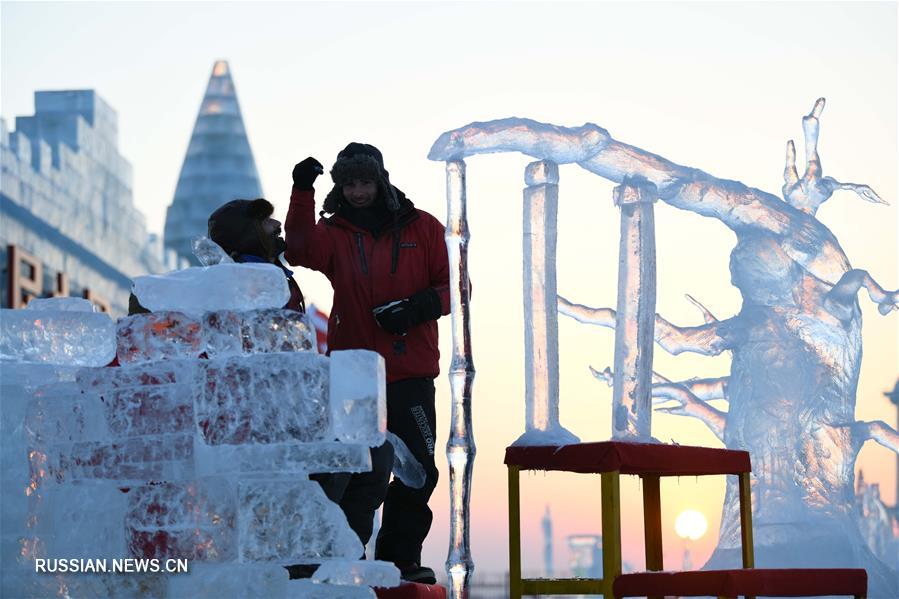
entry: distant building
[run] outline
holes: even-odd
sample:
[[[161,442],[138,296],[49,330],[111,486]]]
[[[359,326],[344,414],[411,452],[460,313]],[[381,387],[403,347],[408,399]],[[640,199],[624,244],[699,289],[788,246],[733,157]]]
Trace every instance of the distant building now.
[[[602,536],[592,534],[577,534],[568,536],[567,540],[570,553],[570,567],[572,576],[579,578],[602,578]]]
[[[132,277],[178,268],[175,253],[164,254],[160,238],[148,234],[144,216],[133,206],[131,165],[118,151],[117,114],[94,90],[36,91],[34,116],[16,116],[15,131],[9,133],[6,122],[0,118],[0,218],[0,255],[3,308],[19,308],[32,297],[56,295],[86,297],[115,316],[126,314]]]
[[[548,578],[553,578],[553,564],[554,560],[553,551],[553,531],[552,520],[549,505],[545,506],[545,513],[541,521],[544,539],[544,576]]]
[[[196,264],[191,248],[191,242],[195,237],[206,234],[208,215],[227,201],[237,198],[253,199],[264,196],[243,121],[229,66],[225,60],[215,62],[195,124],[181,170],[173,200],[167,211],[164,237],[166,246]]]

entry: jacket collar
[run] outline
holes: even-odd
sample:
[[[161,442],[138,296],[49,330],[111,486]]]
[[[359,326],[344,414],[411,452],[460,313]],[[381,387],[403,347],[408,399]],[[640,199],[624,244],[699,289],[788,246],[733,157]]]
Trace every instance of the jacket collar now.
[[[400,191],[398,195],[400,206],[399,210],[395,213],[385,210],[383,221],[371,229],[360,226],[344,216],[339,212],[323,220],[326,224],[346,229],[355,232],[369,232],[376,238],[386,233],[398,232],[419,218],[418,212],[413,203]]]

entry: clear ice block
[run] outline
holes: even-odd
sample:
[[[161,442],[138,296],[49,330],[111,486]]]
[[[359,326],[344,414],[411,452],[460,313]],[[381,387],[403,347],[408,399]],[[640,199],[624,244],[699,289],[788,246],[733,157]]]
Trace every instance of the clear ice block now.
[[[109,559],[128,557],[123,526],[129,498],[114,484],[107,482],[84,481],[62,486],[49,486],[41,489],[39,499],[33,502],[32,516],[29,520],[28,532],[40,541],[44,557],[54,558]]]
[[[160,275],[139,276],[134,279],[133,290],[142,305],[153,312],[162,311],[177,311],[199,317],[206,312],[225,310],[243,311],[270,308],[282,308],[289,301],[290,293],[286,277],[282,269],[272,264],[250,263],[245,264],[227,263],[204,267],[193,267]]]
[[[239,506],[238,519],[241,561],[277,561],[281,563],[319,563],[325,558],[340,558],[357,559],[363,554],[363,547],[358,537],[349,526],[341,509],[327,498],[317,481],[253,481],[239,482]]]
[[[216,243],[205,236],[200,236],[192,240],[191,244],[193,253],[201,264],[208,267],[213,265],[225,263],[232,263],[235,261]]]
[[[130,555],[139,558],[181,558],[193,561],[223,562],[232,561],[237,558],[237,483],[223,478],[206,478],[186,482],[151,484],[132,488],[128,494],[128,512],[124,519],[124,529]]]
[[[188,573],[168,577],[168,597],[177,598],[204,599],[256,598],[263,599],[285,599],[289,597],[302,597],[291,592],[295,582],[289,580],[288,572],[283,566],[274,564],[248,564],[230,563],[226,565],[198,562],[190,564]]]
[[[138,314],[120,319],[117,326],[117,347],[116,354],[120,364],[127,364],[163,360],[171,360],[197,358],[204,350],[201,322],[198,319],[179,312],[160,311],[154,313]]]
[[[203,317],[203,326],[207,355],[211,358],[247,354],[300,351],[316,351],[316,341],[314,327],[306,315],[293,310],[275,309],[266,309],[241,312],[219,311],[206,313]]]
[[[12,361],[81,366],[102,366],[111,362],[115,356],[115,324],[107,314],[75,311],[14,310],[2,309],[0,313],[0,359]]]
[[[269,473],[273,475],[286,475],[293,476],[317,473],[336,472],[363,472],[371,470],[370,450],[366,445],[330,442],[306,443],[247,444],[241,445],[208,445],[201,443],[195,444],[196,471],[198,476],[255,474]]]
[[[386,423],[386,372],[383,358],[375,352],[363,350],[332,351],[330,358],[331,375],[330,380],[330,407],[336,435],[341,441],[367,444],[372,447],[381,445],[385,441]]]
[[[325,583],[337,585],[365,586],[374,587],[394,587],[400,585],[400,573],[397,567],[391,562],[372,560],[325,560],[319,567],[313,575],[311,580],[316,583]]]
[[[292,581],[289,587],[290,593],[289,597],[295,597],[305,599],[376,599],[376,595],[372,588],[366,587],[351,587],[343,585],[336,585],[321,583],[316,583],[309,580]]]
[[[128,364],[112,368],[86,368],[78,371],[75,378],[82,389],[89,391],[94,390],[119,389],[153,385],[178,384],[193,384],[196,380],[199,361],[190,359],[182,360],[165,360],[134,364]]]
[[[86,299],[74,297],[53,297],[49,298],[32,298],[27,304],[25,309],[29,310],[48,311],[98,312],[96,305]]]
[[[206,443],[211,445],[228,444],[330,441],[333,437],[328,399],[328,358],[309,352],[294,353],[261,354],[246,357],[211,360],[201,365],[200,387],[195,404],[197,424]]]
[[[32,451],[32,469],[46,470],[47,478],[63,483],[79,480],[113,480],[123,485],[140,484],[146,481],[171,481],[188,480],[194,478],[194,434],[167,434],[136,437],[114,442],[82,442],[52,445],[40,451]]]

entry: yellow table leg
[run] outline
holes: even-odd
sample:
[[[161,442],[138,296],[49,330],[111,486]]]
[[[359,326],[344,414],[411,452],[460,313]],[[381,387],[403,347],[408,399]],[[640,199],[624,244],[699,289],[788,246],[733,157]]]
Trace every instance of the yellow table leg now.
[[[601,503],[602,521],[601,525],[603,540],[603,595],[605,599],[614,599],[612,587],[615,580],[621,573],[622,564],[621,549],[620,506],[620,498],[619,471],[601,473]]]
[[[646,571],[660,571],[664,570],[663,563],[662,530],[661,517],[660,482],[659,475],[641,475],[643,491],[643,511]],[[651,597],[648,599],[662,599],[659,597]]]
[[[508,503],[509,565],[509,577],[510,599],[521,599],[522,595],[520,542],[520,501],[519,478],[519,467],[514,465],[508,465]]]
[[[751,496],[750,477],[750,473],[741,473],[739,477],[740,510],[741,532],[742,558],[744,568],[754,568],[754,563],[753,532],[752,531],[752,515]]]

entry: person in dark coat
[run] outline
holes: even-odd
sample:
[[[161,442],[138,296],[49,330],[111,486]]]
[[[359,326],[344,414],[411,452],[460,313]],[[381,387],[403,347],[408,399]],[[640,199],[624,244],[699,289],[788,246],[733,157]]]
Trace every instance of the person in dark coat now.
[[[208,237],[221,247],[237,263],[273,263],[285,272],[290,290],[290,299],[284,308],[296,310],[305,314],[305,304],[303,294],[292,273],[278,258],[286,248],[286,243],[282,236],[281,222],[271,217],[274,211],[273,205],[262,197],[252,200],[238,199],[227,202],[212,213],[208,219]]]
[[[388,428],[403,441],[424,468],[427,480],[421,489],[412,489],[396,479],[388,484],[394,455],[389,443],[372,450],[373,471],[352,475],[339,503],[364,546],[372,534],[374,512],[383,501],[384,507],[375,553],[376,559],[395,562],[405,580],[434,584],[435,577],[432,569],[421,566],[421,548],[433,521],[428,501],[437,483],[438,473],[434,459],[436,428],[434,378],[439,374],[438,317],[449,313],[449,265],[443,225],[432,215],[415,207],[405,194],[390,183],[380,150],[368,144],[351,143],[339,153],[331,171],[334,186],[323,201],[322,219],[315,223],[314,181],[324,168],[311,156],[294,167],[292,196],[285,224],[287,262],[324,272],[335,290],[328,328],[328,350],[366,349],[378,352],[386,363]]]
[[[287,247],[282,235],[281,223],[272,217],[274,206],[262,197],[252,200],[236,199],[223,204],[210,215],[207,222],[209,238],[217,244],[237,263],[272,263],[283,270],[287,279],[291,297],[283,308],[290,309],[305,313],[305,303],[303,294],[291,271],[278,259]],[[129,315],[149,312],[132,292],[129,298]]]

